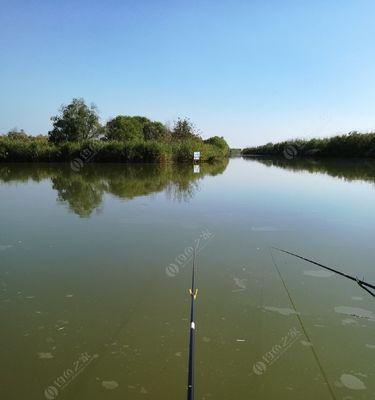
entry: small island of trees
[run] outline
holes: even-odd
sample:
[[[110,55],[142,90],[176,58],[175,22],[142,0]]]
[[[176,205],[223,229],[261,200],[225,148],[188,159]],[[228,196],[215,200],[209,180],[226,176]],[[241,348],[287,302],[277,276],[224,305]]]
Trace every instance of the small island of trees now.
[[[119,115],[102,125],[100,121],[96,105],[88,106],[82,98],[76,98],[69,104],[61,107],[59,114],[51,118],[53,125],[47,135],[30,136],[25,131],[15,129],[0,137],[0,162],[11,162],[15,161],[32,162],[64,162],[79,159],[84,161],[107,162],[183,162],[192,161],[194,151],[201,151],[201,161],[213,161],[229,157],[229,147],[224,138],[216,136],[203,140],[192,123],[187,119],[178,119],[171,128],[158,121],[152,121],[146,117]]]

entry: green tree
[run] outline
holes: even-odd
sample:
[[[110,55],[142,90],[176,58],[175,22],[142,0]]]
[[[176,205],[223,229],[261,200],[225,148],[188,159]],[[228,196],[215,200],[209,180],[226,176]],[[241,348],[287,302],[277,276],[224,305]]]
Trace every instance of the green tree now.
[[[211,144],[215,146],[222,148],[220,149],[225,149],[229,150],[229,147],[227,143],[223,137],[215,136],[213,136],[204,141],[206,143]]]
[[[195,127],[189,119],[181,119],[179,118],[175,123],[172,132],[173,138],[180,139],[199,138],[200,140],[200,136],[197,132]]]
[[[60,114],[51,118],[53,122],[53,129],[48,132],[49,140],[54,143],[73,142],[80,142],[98,137],[99,137],[102,132],[96,106],[92,104],[89,108],[83,99],[75,97],[69,105],[61,107]]]
[[[155,121],[153,122],[150,121],[143,125],[143,135],[145,140],[151,140],[164,141],[168,140],[170,136],[170,132],[168,130],[165,125],[160,122]]]
[[[143,128],[144,124],[152,122],[147,119],[148,118],[136,116],[124,116],[120,115],[107,122],[105,130],[105,138],[108,140],[124,141],[135,140],[143,140]]]

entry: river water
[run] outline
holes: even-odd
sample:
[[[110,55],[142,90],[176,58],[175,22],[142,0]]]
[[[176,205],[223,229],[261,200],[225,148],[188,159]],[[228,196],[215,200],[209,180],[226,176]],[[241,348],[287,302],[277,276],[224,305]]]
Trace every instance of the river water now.
[[[367,161],[343,161],[259,160],[235,158],[221,164],[201,165],[199,171],[192,166],[118,165],[87,165],[77,172],[66,165],[0,164],[0,340],[1,399],[74,399],[181,399],[186,398],[189,302],[192,249],[197,247],[196,360],[196,399],[217,399],[375,399],[375,299],[354,283],[310,264],[272,249],[276,247],[295,252],[373,283],[375,279],[375,163]]]

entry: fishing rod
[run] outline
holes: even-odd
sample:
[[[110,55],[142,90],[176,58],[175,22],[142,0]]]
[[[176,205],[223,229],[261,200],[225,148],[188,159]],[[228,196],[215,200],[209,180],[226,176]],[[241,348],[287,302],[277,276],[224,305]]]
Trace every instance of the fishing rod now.
[[[190,326],[189,349],[189,356],[188,375],[187,396],[187,400],[194,400],[194,364],[195,342],[195,327],[196,329],[195,320],[195,301],[197,297],[198,290],[195,286],[196,257],[196,250],[194,247],[194,251],[192,267],[192,279],[191,288],[189,289],[189,293],[191,298],[190,313]]]
[[[375,292],[371,291],[370,289],[371,289],[375,290],[375,285],[369,283],[353,276],[340,271],[331,267],[326,266],[320,263],[299,255],[286,250],[274,247],[270,247],[273,249],[300,259],[325,269],[328,270],[355,282],[364,290],[368,292],[371,296],[375,297]]]

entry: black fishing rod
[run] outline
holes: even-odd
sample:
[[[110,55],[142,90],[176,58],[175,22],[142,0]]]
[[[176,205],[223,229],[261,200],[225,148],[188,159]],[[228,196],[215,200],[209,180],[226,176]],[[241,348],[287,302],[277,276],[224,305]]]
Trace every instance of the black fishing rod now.
[[[198,291],[195,287],[195,281],[196,259],[196,249],[194,249],[193,261],[192,266],[192,279],[191,288],[189,289],[189,293],[191,298],[190,315],[190,326],[189,349],[189,354],[188,377],[187,396],[187,400],[194,400],[194,364],[195,342],[195,327],[196,329],[195,320],[195,301],[197,297]]]
[[[317,262],[289,251],[274,247],[271,247],[271,248],[284,253],[300,259],[325,269],[328,270],[355,282],[363,289],[368,292],[371,296],[375,297],[375,293],[370,290],[371,289],[375,290],[375,285],[369,283],[365,281],[345,273],[331,267],[329,267]]]

